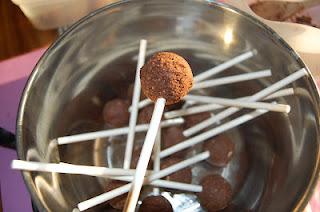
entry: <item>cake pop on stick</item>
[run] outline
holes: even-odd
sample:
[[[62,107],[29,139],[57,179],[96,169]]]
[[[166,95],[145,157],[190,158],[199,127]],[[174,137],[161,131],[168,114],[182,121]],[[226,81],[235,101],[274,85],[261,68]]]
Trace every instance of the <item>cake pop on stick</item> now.
[[[256,55],[257,51],[256,50],[253,50],[246,52],[237,56],[218,65],[205,71],[194,77],[194,82],[198,82],[202,81],[219,73],[231,67]],[[143,100],[138,103],[138,108],[140,109],[152,103],[152,100],[151,102],[149,98]],[[129,111],[131,111],[131,107],[129,107]]]
[[[155,102],[154,109],[150,124],[142,149],[132,184],[125,207],[125,211],[133,212],[135,209],[144,179],[148,164],[154,144],[156,136],[162,116],[165,105],[170,105],[179,102],[190,90],[193,84],[193,75],[189,64],[180,56],[174,53],[168,52],[160,52],[153,55],[150,59],[142,68],[140,74],[142,91],[148,98]]]
[[[267,69],[265,70],[259,71],[242,74],[219,78],[211,80],[208,80],[196,83],[194,85],[191,90],[196,90],[201,88],[205,88],[219,86],[229,84],[256,79],[267,77],[271,76],[271,70]],[[152,102],[149,98],[142,100],[138,103],[138,108],[140,109],[152,104]],[[131,105],[128,109],[130,113],[132,110],[132,106]]]

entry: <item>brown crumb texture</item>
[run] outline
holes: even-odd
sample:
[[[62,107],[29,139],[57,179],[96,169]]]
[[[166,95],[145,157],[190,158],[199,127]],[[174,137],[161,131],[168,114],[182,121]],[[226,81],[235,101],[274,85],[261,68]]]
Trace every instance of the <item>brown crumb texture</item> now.
[[[192,168],[188,167],[187,168],[180,170],[166,177],[165,176],[165,180],[174,181],[184,183],[191,183],[192,181],[192,174],[191,169]],[[171,157],[166,159],[162,162],[161,160],[161,170],[173,165],[177,163],[182,161],[182,159],[180,158],[175,157]]]
[[[106,124],[110,127],[122,127],[126,125],[128,125],[129,118],[129,114],[128,107],[129,109],[129,104],[127,101],[120,99],[113,99],[115,100],[108,101],[105,105],[103,111],[103,117]]]
[[[210,175],[206,176],[201,180],[201,184],[203,188],[203,192],[198,193],[199,200],[200,198],[201,205],[209,211],[218,211],[223,209],[227,207],[231,201],[232,199],[232,190],[231,186],[224,178],[219,175],[213,174],[215,175]]]
[[[142,202],[142,203],[139,208],[139,212],[173,212],[173,209],[170,203],[165,197],[161,196],[147,196]]]
[[[108,201],[107,203],[109,203],[113,208],[121,210],[123,209],[127,196],[126,194],[123,194]],[[126,184],[127,183],[115,180],[112,180],[107,184],[105,188],[105,192],[107,192],[120,187]]]
[[[212,139],[205,142],[204,145],[204,149],[209,151],[210,155],[209,162],[214,165],[220,167],[226,166],[231,159],[234,153],[235,145],[227,135],[222,134]]]
[[[193,75],[190,67],[186,60],[180,56],[174,53],[170,52],[159,52],[152,56],[148,62],[142,67],[140,75],[141,81],[141,86],[144,94],[153,101],[155,101],[161,97],[166,99],[166,105],[170,105],[178,102],[188,93],[191,88],[193,84]]]
[[[171,127],[163,129],[162,134],[162,149],[165,149],[175,145],[185,140],[187,138],[183,135],[183,131],[184,129],[180,126],[174,126],[172,127]],[[172,156],[175,157],[185,157],[188,152],[188,149],[180,151],[179,151],[173,154]]]

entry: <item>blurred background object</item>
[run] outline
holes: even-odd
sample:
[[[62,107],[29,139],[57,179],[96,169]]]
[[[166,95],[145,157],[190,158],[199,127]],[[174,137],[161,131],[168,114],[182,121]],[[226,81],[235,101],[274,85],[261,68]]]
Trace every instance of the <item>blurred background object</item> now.
[[[284,21],[303,24],[319,28],[320,26],[320,0],[291,1],[289,0],[247,0],[250,5],[251,9],[258,15],[268,20],[277,21]]]
[[[73,23],[94,10],[110,3],[115,2],[115,0],[56,0],[52,1],[42,0],[0,0],[0,47],[0,61],[8,58],[26,53],[38,48],[50,45],[58,36],[58,28],[62,28]]]
[[[92,11],[110,3],[115,2],[115,0],[56,0],[52,1],[42,0],[12,0],[12,2],[19,6],[23,12],[29,19],[34,26],[39,29],[50,29],[62,27],[69,25],[75,22]]]
[[[0,47],[0,60],[1,60],[25,53],[44,46],[50,44],[57,36],[56,30],[52,30],[42,31],[35,29],[30,22],[25,16],[21,10],[9,0],[1,0],[0,3]]]

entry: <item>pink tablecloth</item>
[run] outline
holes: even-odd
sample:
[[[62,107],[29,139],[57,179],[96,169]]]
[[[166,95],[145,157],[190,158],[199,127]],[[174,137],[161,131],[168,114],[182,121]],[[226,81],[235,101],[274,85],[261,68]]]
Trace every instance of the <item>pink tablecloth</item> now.
[[[28,77],[39,58],[44,53],[44,49],[42,49],[37,51],[1,62],[0,63],[0,108],[1,106],[0,115],[0,126],[14,133],[15,131],[16,118],[19,100]],[[28,212],[32,211],[30,196],[26,188],[21,175],[20,172],[11,170],[10,165],[11,161],[17,158],[16,151],[0,147],[0,178],[2,205],[4,212]]]
[[[0,126],[12,132],[15,132],[15,124],[18,105],[22,91],[28,77],[39,58],[44,53],[45,49],[41,49],[31,53],[1,62],[0,63],[0,99],[1,103],[0,118]],[[27,212],[32,211],[30,198],[23,181],[20,172],[10,170],[10,163],[12,159],[16,158],[16,154],[15,151],[0,147],[0,185],[4,212]],[[313,197],[305,212],[320,212],[320,184],[319,184]]]

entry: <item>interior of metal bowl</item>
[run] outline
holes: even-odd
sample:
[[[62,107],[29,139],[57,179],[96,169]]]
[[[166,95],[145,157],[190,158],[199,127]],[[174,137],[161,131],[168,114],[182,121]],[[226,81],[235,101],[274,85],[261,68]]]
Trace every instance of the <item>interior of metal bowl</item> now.
[[[58,151],[51,141],[56,137],[103,129],[102,110],[104,103],[118,96],[126,95],[129,83],[133,82],[140,38],[148,40],[147,53],[148,57],[155,52],[165,50],[176,52],[185,57],[190,64],[195,75],[244,52],[256,49],[257,55],[221,73],[216,77],[271,68],[273,77],[202,90],[208,95],[233,98],[250,95],[298,70],[305,66],[299,58],[276,34],[254,19],[240,12],[223,5],[205,1],[138,0],[122,2],[102,9],[87,17],[76,24],[51,47],[40,60],[30,78],[21,102],[17,128],[19,159],[47,162],[61,161],[76,164],[120,167],[122,163],[119,148],[124,147],[125,137],[102,139],[60,146]],[[219,173],[229,181],[233,188],[233,199],[229,209],[236,211],[244,210],[261,211],[283,211],[300,210],[305,206],[311,193],[318,172],[319,144],[319,98],[314,82],[309,75],[291,84],[295,91],[296,95],[277,99],[278,102],[291,105],[291,112],[287,114],[274,113],[270,112],[240,127],[227,132],[236,144],[236,155],[225,168],[215,168],[203,162],[193,167],[193,182],[198,182],[201,177],[209,172]],[[23,172],[26,183],[39,208],[51,211],[71,211],[80,202],[102,193],[106,181],[94,177],[36,172]],[[191,205],[195,211],[204,211],[194,194],[166,193],[173,198],[175,211],[182,211]],[[92,211],[109,210],[103,206],[91,208]],[[143,134],[136,139],[137,144],[143,140]]]

